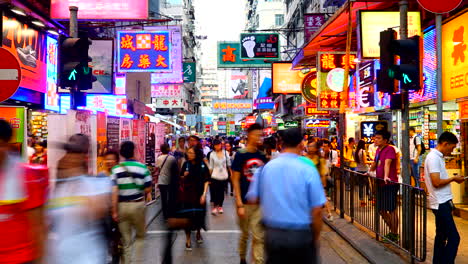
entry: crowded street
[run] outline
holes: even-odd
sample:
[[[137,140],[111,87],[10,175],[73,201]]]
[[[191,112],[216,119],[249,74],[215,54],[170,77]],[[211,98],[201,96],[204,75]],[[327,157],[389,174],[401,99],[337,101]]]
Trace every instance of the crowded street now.
[[[0,72],[0,264],[349,264],[380,263],[468,264],[468,0],[52,0],[0,0],[1,19]]]

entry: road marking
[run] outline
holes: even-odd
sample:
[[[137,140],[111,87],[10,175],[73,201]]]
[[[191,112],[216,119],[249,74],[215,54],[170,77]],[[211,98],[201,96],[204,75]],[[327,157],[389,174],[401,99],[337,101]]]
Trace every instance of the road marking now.
[[[215,234],[239,234],[242,232],[239,230],[210,230],[202,233]],[[165,234],[169,232],[170,231],[164,230],[150,230],[152,231],[147,231],[147,234]]]

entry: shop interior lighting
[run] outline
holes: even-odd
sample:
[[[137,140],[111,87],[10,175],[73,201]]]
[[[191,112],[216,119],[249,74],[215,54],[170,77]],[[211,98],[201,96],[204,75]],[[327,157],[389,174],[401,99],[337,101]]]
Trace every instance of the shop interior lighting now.
[[[356,63],[360,63],[361,61],[357,58],[355,58],[354,61]]]
[[[16,14],[23,16],[26,16],[26,14],[23,10],[16,8],[12,8],[11,11]]]
[[[40,27],[45,27],[45,24],[40,21],[36,20],[34,20],[33,22],[32,20],[32,24],[33,24]]]

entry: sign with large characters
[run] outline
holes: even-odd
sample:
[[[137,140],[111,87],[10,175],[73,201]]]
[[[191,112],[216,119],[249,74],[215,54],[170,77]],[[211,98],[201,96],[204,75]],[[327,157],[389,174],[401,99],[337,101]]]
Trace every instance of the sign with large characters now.
[[[183,65],[183,82],[186,83],[195,83],[196,81],[196,63],[194,62],[184,62]]]
[[[252,99],[213,99],[212,105],[213,105],[212,113],[215,114],[240,114],[251,113],[253,104]]]
[[[184,106],[184,100],[180,98],[166,97],[163,97],[159,98],[152,98],[153,106],[156,108],[167,108],[171,109],[178,108],[183,108]]]
[[[236,42],[218,42],[218,68],[271,68],[271,63],[265,61],[261,59],[241,59],[241,47],[240,43]]]
[[[3,16],[3,38],[2,47],[8,50],[17,57],[20,62],[22,79],[21,77],[20,87],[43,93],[46,93],[47,89],[47,41],[46,36],[43,32],[35,30],[27,25],[20,22],[13,18]]]
[[[182,35],[180,26],[159,26],[157,27],[147,27],[144,29],[151,31],[169,31],[171,36],[171,51],[170,55],[172,66],[172,70],[162,70],[154,71],[151,75],[151,84],[183,83],[183,77],[182,54]]]
[[[362,58],[376,58],[380,57],[380,48],[379,44],[380,38],[380,32],[388,29],[389,28],[399,27],[400,23],[400,14],[396,11],[359,11],[360,23],[360,31],[359,29]],[[419,12],[408,12],[408,37],[411,37],[415,35],[421,36],[421,21]],[[396,38],[399,39],[399,34]]]
[[[279,59],[280,55],[279,34],[275,33],[244,33],[240,35],[241,53],[241,59]]]
[[[111,0],[51,0],[51,17],[54,19],[69,19],[70,17],[69,6],[76,6],[79,8],[78,19],[101,20],[120,20],[139,19],[143,20],[148,18],[148,0],[118,0],[120,1]]]
[[[468,51],[467,47],[468,43],[468,11],[443,25],[442,30],[444,34],[442,36],[442,64],[444,65],[442,68],[442,98],[445,101],[466,97],[468,96]]]
[[[127,113],[127,100],[126,96],[108,95],[86,95],[86,107],[77,107],[80,109],[88,110],[94,112],[105,112],[109,116],[114,116],[132,118],[134,115]],[[70,95],[60,95],[60,113],[65,114],[70,108]]]
[[[343,90],[343,86],[346,60],[349,60],[349,71],[348,86],[355,87],[355,78],[352,76],[356,69],[356,53],[352,53],[348,56],[343,52],[319,52],[317,58],[317,63],[318,67],[317,74],[317,108],[320,110],[339,110],[342,101],[344,97],[342,92]]]
[[[326,21],[325,14],[321,13],[315,13],[311,14],[304,14],[304,37],[306,42],[311,40],[311,38],[315,33]]]

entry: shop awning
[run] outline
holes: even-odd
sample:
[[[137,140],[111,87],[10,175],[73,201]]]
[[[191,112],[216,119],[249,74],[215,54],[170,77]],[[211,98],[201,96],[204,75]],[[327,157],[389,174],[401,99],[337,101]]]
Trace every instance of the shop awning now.
[[[394,0],[380,1],[361,1],[363,0],[352,1],[348,0],[311,38],[311,39],[296,55],[292,62],[293,68],[312,67],[316,67],[316,54],[320,51],[346,51],[346,38],[348,26],[348,8],[349,8],[348,4],[352,5],[351,11],[352,19],[352,44],[351,51],[357,51],[357,35],[356,31],[357,23],[357,13],[361,10],[398,10],[398,1]]]
[[[154,115],[156,116],[147,115],[145,116],[149,117],[150,122],[154,122],[156,123],[160,122],[164,122],[171,125],[180,130],[185,130],[185,128],[171,121],[165,119],[166,117],[159,114]]]

